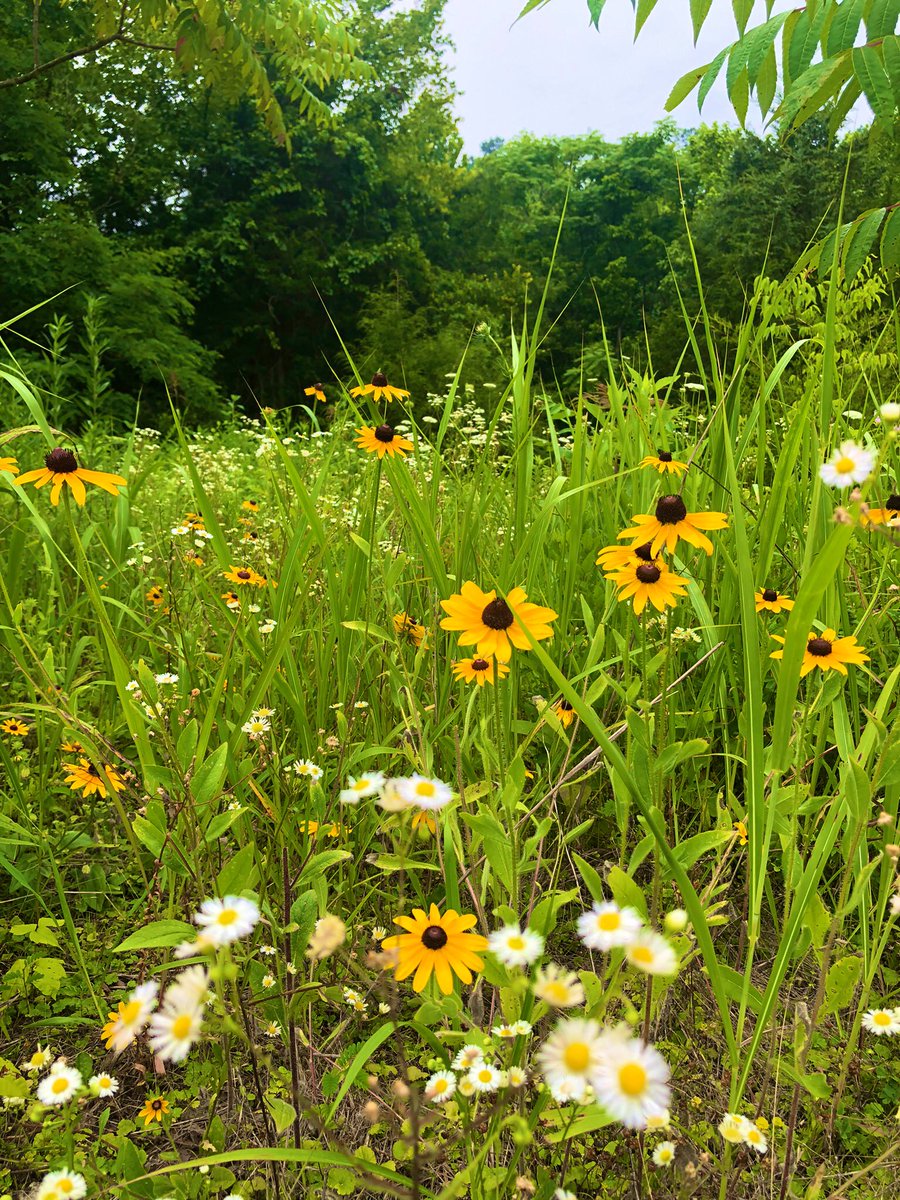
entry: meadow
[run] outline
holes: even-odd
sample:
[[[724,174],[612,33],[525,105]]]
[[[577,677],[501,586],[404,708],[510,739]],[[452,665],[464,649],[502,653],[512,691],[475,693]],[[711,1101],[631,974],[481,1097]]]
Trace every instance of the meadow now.
[[[0,1191],[37,1200],[89,1197],[391,1196],[411,1200],[579,1200],[586,1197],[877,1197],[897,1195],[900,858],[898,389],[889,315],[868,358],[844,351],[839,289],[823,283],[805,336],[787,336],[772,288],[758,287],[727,343],[706,315],[686,319],[688,368],[660,378],[607,350],[599,375],[565,391],[535,372],[549,320],[538,303],[495,350],[506,367],[493,383],[468,383],[465,360],[426,395],[409,394],[389,362],[352,362],[277,412],[267,408],[204,430],[182,427],[176,405],[162,429],[49,425],[47,397],[10,354],[0,372],[7,418],[0,434],[0,866],[6,878],[2,905]]]

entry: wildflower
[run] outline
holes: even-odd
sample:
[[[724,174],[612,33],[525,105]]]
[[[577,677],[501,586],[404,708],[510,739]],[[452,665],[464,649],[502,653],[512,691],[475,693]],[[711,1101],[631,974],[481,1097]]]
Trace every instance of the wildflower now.
[[[117,1079],[107,1073],[100,1073],[91,1077],[89,1081],[89,1088],[99,1097],[104,1098],[114,1095],[119,1089],[119,1083]]]
[[[0,724],[0,731],[10,736],[19,737],[26,737],[30,728],[25,722],[13,717],[6,720]]]
[[[664,1110],[648,1115],[646,1126],[647,1131],[665,1130],[669,1128],[671,1123],[671,1117],[668,1108]]]
[[[155,681],[158,685],[176,685],[180,679],[177,673],[165,672],[154,675]]]
[[[460,592],[440,604],[449,615],[441,621],[442,628],[460,632],[459,645],[476,645],[477,653],[484,658],[495,656],[502,664],[509,661],[513,647],[522,650],[531,649],[530,635],[536,642],[554,636],[550,624],[558,615],[551,609],[527,602],[527,593],[520,587],[513,588],[505,598],[499,597],[494,589],[485,594],[474,582],[468,581],[463,584]]]
[[[65,1103],[73,1097],[82,1086],[82,1075],[77,1069],[66,1066],[59,1066],[42,1079],[38,1085],[36,1092],[38,1100],[46,1106],[57,1106]]]
[[[242,732],[246,733],[253,740],[257,740],[262,737],[265,733],[269,732],[271,727],[268,719],[254,716],[242,725]]]
[[[384,783],[381,795],[376,803],[387,812],[392,813],[404,811],[412,806],[410,800],[405,796],[401,794],[397,786],[400,781],[390,777]]]
[[[164,593],[161,587],[154,585],[146,592],[146,599],[155,606],[161,605],[164,601]]]
[[[435,1103],[443,1103],[453,1095],[456,1089],[456,1076],[450,1071],[439,1071],[432,1075],[426,1083],[425,1092],[425,1097]]]
[[[325,403],[326,399],[324,389],[324,385],[320,383],[316,383],[304,389],[304,395],[314,397],[317,401]]]
[[[80,1174],[64,1169],[47,1173],[41,1181],[35,1195],[35,1200],[51,1200],[51,1197],[60,1197],[64,1200],[81,1200],[87,1194],[87,1184],[85,1178]]]
[[[425,629],[417,619],[408,615],[405,611],[393,615],[392,620],[394,631],[398,638],[404,639],[419,647],[424,641],[426,634]]]
[[[268,619],[259,623],[258,628],[259,633],[264,636],[271,634],[275,630],[277,623],[275,620]]]
[[[745,1130],[748,1123],[746,1118],[740,1114],[726,1113],[717,1128],[724,1140],[733,1144],[743,1143]]]
[[[158,986],[156,982],[151,981],[135,988],[128,1001],[120,1002],[115,1012],[108,1012],[107,1021],[101,1032],[101,1039],[106,1043],[106,1048],[118,1054],[130,1045],[145,1027],[156,1005]]]
[[[664,918],[664,925],[667,931],[673,933],[679,933],[684,931],[687,927],[689,920],[687,912],[683,909],[677,908],[669,911]]]
[[[163,1115],[169,1112],[170,1107],[168,1101],[160,1096],[152,1098],[148,1098],[139,1112],[138,1117],[143,1117],[145,1128],[150,1125],[153,1121],[162,1122]]]
[[[844,676],[848,674],[846,664],[860,664],[869,661],[869,656],[864,653],[864,649],[852,635],[840,638],[834,630],[825,628],[821,635],[812,632],[809,636],[803,658],[800,675],[804,677],[817,667],[824,672],[834,669]],[[774,659],[782,659],[784,650],[778,649],[769,656]],[[785,640],[783,636],[771,635],[775,640],[783,644]]]
[[[389,384],[386,376],[381,372],[376,372],[373,376],[370,384],[358,386],[350,390],[350,395],[354,397],[371,396],[374,403],[378,403],[382,396],[389,402],[395,399],[399,400],[409,396],[409,392]]]
[[[900,1032],[900,1013],[895,1009],[878,1008],[866,1012],[862,1018],[862,1024],[865,1029],[877,1036],[893,1036]]]
[[[756,1150],[760,1155],[766,1153],[768,1146],[767,1138],[765,1134],[756,1123],[747,1120],[744,1130],[744,1140],[745,1144]]]
[[[460,1095],[464,1097],[469,1098],[475,1094],[476,1090],[468,1074],[458,1080],[457,1090]]]
[[[254,499],[244,499],[241,504],[241,509],[244,511],[248,511],[256,514],[260,509],[260,505],[258,501]]]
[[[486,1093],[498,1090],[502,1082],[502,1073],[492,1065],[483,1061],[470,1069],[467,1077],[476,1092]]]
[[[207,899],[201,905],[200,912],[194,916],[195,923],[202,927],[202,937],[214,946],[224,945],[250,935],[260,919],[259,907],[253,901],[230,895],[220,899]]]
[[[411,821],[411,829],[419,834],[425,837],[436,834],[437,830],[437,824],[435,819],[429,811],[421,810],[413,814]]]
[[[440,991],[446,994],[452,993],[454,985],[453,978],[454,973],[465,983],[471,983],[473,970],[480,971],[484,965],[477,953],[487,947],[487,939],[480,935],[468,932],[476,923],[476,916],[458,914],[454,909],[449,909],[442,915],[436,905],[432,903],[428,915],[421,909],[413,909],[412,916],[395,917],[393,923],[408,931],[404,934],[388,937],[382,944],[383,950],[397,950],[395,973],[398,982],[414,973],[413,988],[417,993],[422,991],[434,971]]]
[[[900,519],[900,494],[891,494],[881,507],[873,507],[861,513],[860,518],[862,525],[889,525]]]
[[[631,598],[635,613],[641,614],[649,601],[660,613],[667,607],[674,607],[679,599],[686,594],[688,581],[670,570],[660,558],[651,562],[640,562],[624,568],[610,577],[618,591],[617,599],[622,602]]]
[[[239,586],[265,586],[265,578],[249,567],[232,565],[227,572],[221,573],[225,579]]]
[[[27,1073],[37,1072],[50,1063],[53,1058],[53,1053],[49,1047],[42,1048],[39,1042],[36,1051],[21,1066],[21,1070]]]
[[[727,526],[727,515],[721,512],[689,513],[681,497],[677,495],[666,495],[659,499],[652,514],[640,514],[632,518],[634,527],[617,534],[619,540],[628,539],[633,544],[650,542],[650,552],[654,557],[663,547],[670,552],[674,551],[680,539],[705,550],[708,555],[712,554],[713,548],[712,544],[702,531],[723,529]]]
[[[376,925],[371,930],[372,937],[375,941],[382,942],[387,935],[387,931],[384,927]]]
[[[369,702],[362,700],[355,701],[353,706],[355,710],[365,710],[369,708]]]
[[[611,578],[624,568],[638,565],[642,562],[648,564],[653,562],[656,556],[651,553],[651,542],[638,545],[624,546],[614,545],[603,547],[598,553],[596,564],[600,566],[607,578]]]
[[[575,713],[572,704],[567,700],[563,698],[553,705],[551,710],[566,729],[573,724],[575,719]]]
[[[293,770],[296,775],[307,778],[314,783],[319,781],[323,775],[323,769],[311,760],[305,759],[297,759],[293,764]]]
[[[394,782],[398,794],[408,805],[431,811],[443,808],[452,800],[453,793],[450,787],[438,779],[426,777],[416,773],[408,778],[397,778]]]
[[[583,985],[574,972],[568,971],[550,962],[540,968],[534,981],[534,993],[535,997],[552,1007],[573,1007],[584,1003],[585,997]]]
[[[230,610],[234,611],[240,608],[241,601],[237,593],[229,591],[225,593],[222,593],[222,597],[225,601],[226,605]]]
[[[81,790],[85,799],[96,792],[103,799],[107,794],[106,778],[110,781],[115,792],[123,791],[126,785],[116,770],[110,764],[103,764],[104,778],[95,766],[85,758],[80,758],[78,764],[65,764],[66,784],[74,791]]]
[[[484,1061],[484,1048],[474,1043],[467,1043],[460,1050],[452,1061],[452,1066],[458,1070],[467,1071],[480,1064]]]
[[[638,911],[630,907],[621,908],[613,902],[596,903],[591,910],[582,914],[577,921],[578,934],[584,944],[590,949],[605,951],[628,945],[637,936],[642,926],[642,919]]]
[[[674,459],[671,453],[667,451],[660,451],[655,455],[651,454],[644,457],[638,465],[643,468],[648,467],[656,469],[660,475],[668,472],[678,477],[688,469],[688,464]]]
[[[889,424],[900,422],[900,403],[892,402],[886,402],[880,406],[879,413],[881,420]]]
[[[62,743],[60,748],[63,753],[75,753],[79,754],[83,753],[84,749],[81,743],[76,740],[68,739]],[[125,686],[130,687],[130,685]]]
[[[533,1028],[529,1021],[520,1019],[513,1023],[511,1027],[516,1036],[529,1036],[532,1032]]]
[[[183,519],[183,524],[190,530],[197,531],[205,529],[205,520],[202,515],[194,512],[188,512]]]
[[[557,1187],[554,1192],[553,1200],[578,1200],[578,1199],[575,1193],[562,1187]]]
[[[0,473],[7,473],[13,475],[19,474],[19,468],[15,457],[8,456],[4,457],[0,457]]]
[[[390,458],[396,455],[402,458],[409,450],[413,449],[413,443],[396,432],[393,427],[387,424],[382,424],[376,427],[361,426],[357,431],[359,435],[356,443],[358,447],[368,453],[378,454],[379,459],[383,459],[386,453]]]
[[[369,772],[362,775],[358,778],[350,777],[346,787],[339,792],[339,802],[346,804],[356,804],[360,800],[377,794],[384,787],[385,777],[381,772]]]
[[[790,611],[794,605],[794,601],[777,592],[774,588],[759,589],[755,594],[755,605],[757,613],[765,610],[776,614],[785,611]]]
[[[571,1019],[559,1023],[538,1051],[537,1059],[545,1081],[552,1087],[565,1084],[569,1099],[579,1101],[584,1099],[588,1086],[604,1060],[609,1035],[602,1033],[599,1024],[594,1020]]]
[[[645,929],[636,934],[625,948],[626,957],[629,963],[648,974],[657,975],[674,975],[678,968],[678,960],[674,949],[666,938],[652,930]]]
[[[276,1037],[280,1036],[281,1030],[280,1024],[276,1021],[272,1020],[267,1023],[264,1027],[265,1035],[271,1037]]]
[[[748,840],[748,831],[746,821],[739,820],[734,822],[734,829],[740,845],[746,845]]]
[[[347,987],[343,988],[343,998],[355,1011],[365,1014],[367,1010],[366,1002],[360,993],[354,989]]]
[[[504,1024],[493,1026],[491,1030],[492,1035],[504,1040],[514,1040],[518,1035],[516,1031],[512,1025]]]
[[[676,1148],[674,1143],[670,1141],[663,1141],[654,1150],[652,1156],[652,1160],[654,1164],[661,1167],[672,1165],[675,1157]]]
[[[521,1067],[517,1066],[511,1066],[506,1073],[507,1078],[506,1082],[509,1087],[516,1089],[523,1087],[527,1081],[527,1071]]]
[[[534,962],[543,952],[544,940],[542,936],[527,928],[523,931],[517,923],[502,928],[489,934],[488,948],[500,962],[507,966],[525,966]]]
[[[452,669],[455,679],[468,683],[475,682],[481,687],[488,683],[495,683],[497,678],[502,678],[509,674],[509,668],[491,657],[473,657],[460,660],[452,664]]]
[[[85,483],[94,484],[113,496],[118,496],[120,487],[127,486],[127,480],[118,475],[88,470],[79,467],[74,452],[57,446],[44,457],[44,467],[21,474],[14,480],[18,486],[33,482],[37,489],[51,483],[51,503],[55,506],[59,505],[60,494],[64,484],[69,487],[77,504],[83,506],[86,499]]]
[[[327,913],[317,921],[309,941],[306,956],[314,961],[319,961],[331,955],[345,942],[347,933],[345,923],[337,916]]]
[[[875,458],[872,453],[851,440],[841,443],[830,459],[820,467],[819,474],[824,483],[831,487],[844,488],[854,484],[861,484],[870,476],[875,464]]]
[[[668,1065],[656,1049],[638,1039],[630,1038],[610,1038],[604,1059],[592,1080],[598,1103],[611,1115],[628,1128],[644,1128],[649,1115],[660,1112],[668,1107],[670,1095]]]
[[[259,953],[266,956],[275,956],[277,952],[276,948],[269,944],[264,944],[259,947]]]
[[[174,996],[168,991],[163,1005],[151,1018],[149,1028],[149,1042],[155,1054],[165,1061],[180,1062],[185,1059],[193,1046],[199,1040],[202,1030],[203,1009],[200,1005],[188,1003],[189,997],[178,994]]]

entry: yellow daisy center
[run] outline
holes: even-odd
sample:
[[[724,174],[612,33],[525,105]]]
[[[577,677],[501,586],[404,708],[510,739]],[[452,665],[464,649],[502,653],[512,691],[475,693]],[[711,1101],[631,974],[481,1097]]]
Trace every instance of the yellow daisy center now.
[[[60,1192],[64,1194],[70,1194],[73,1189],[73,1184],[71,1180],[67,1178],[65,1178],[58,1181],[57,1186]]]
[[[751,1127],[746,1130],[745,1138],[748,1143],[754,1144],[761,1141],[761,1135],[758,1129]]]
[[[618,1077],[620,1087],[623,1093],[630,1097],[638,1097],[645,1091],[647,1083],[647,1073],[643,1066],[636,1062],[628,1062],[619,1068]]]
[[[228,908],[221,911],[216,918],[216,923],[222,926],[230,926],[239,918],[236,910],[232,908]]]
[[[891,1016],[885,1012],[879,1012],[874,1014],[873,1019],[874,1024],[885,1027],[889,1026],[892,1022]]]
[[[484,1067],[478,1073],[479,1082],[488,1083],[492,1080],[492,1072],[490,1068]]]
[[[853,459],[847,456],[842,456],[835,464],[835,469],[842,474],[847,474],[852,472],[856,465]]]
[[[58,1095],[67,1091],[70,1085],[69,1080],[65,1077],[61,1076],[54,1080],[51,1090],[54,1094]]]
[[[181,1039],[186,1038],[191,1029],[192,1023],[191,1017],[187,1014],[183,1014],[175,1019],[171,1028],[172,1035],[176,1038]]]
[[[435,794],[435,786],[433,782],[425,780],[427,781],[420,781],[416,786],[416,794],[420,796],[429,797],[433,797]]]
[[[441,1093],[446,1091],[448,1084],[446,1079],[440,1079],[435,1082],[434,1088],[435,1093]]]
[[[112,1082],[110,1076],[101,1076],[98,1081],[98,1086],[102,1088],[106,1088],[110,1087]]]
[[[573,1042],[566,1047],[564,1054],[564,1060],[565,1064],[569,1070],[577,1072],[584,1071],[587,1067],[590,1060],[590,1050],[587,1044],[583,1042]]]
[[[602,931],[607,932],[611,932],[617,930],[620,925],[620,914],[617,912],[606,912],[599,915],[597,919],[597,928]]]
[[[631,948],[631,957],[634,962],[646,965],[650,964],[655,960],[652,951],[647,946],[639,945],[633,945]]]
[[[550,999],[559,1001],[565,999],[568,995],[568,990],[565,985],[556,982],[545,985],[545,995]]]
[[[359,792],[365,791],[368,785],[367,781],[363,780],[357,780],[353,785],[352,790]]]
[[[519,951],[524,950],[526,945],[524,938],[520,935],[511,935],[507,941],[507,946],[510,950]]]

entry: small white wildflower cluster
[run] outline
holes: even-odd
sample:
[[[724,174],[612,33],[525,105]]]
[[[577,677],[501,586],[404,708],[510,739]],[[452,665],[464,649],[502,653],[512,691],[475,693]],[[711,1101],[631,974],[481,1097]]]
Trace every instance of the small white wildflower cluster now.
[[[434,811],[444,808],[453,798],[453,789],[439,779],[416,773],[408,777],[386,777],[382,772],[369,772],[357,777],[349,777],[346,787],[339,792],[339,801],[344,804],[357,804],[362,799],[377,796],[376,803],[387,812],[394,813],[416,808],[426,811]]]
[[[157,686],[157,693],[158,699],[154,701],[146,700],[138,680],[132,679],[126,685],[126,689],[137,703],[141,705],[147,718],[151,721],[165,718],[169,710],[178,700],[177,686],[179,682],[179,674],[170,672],[164,672],[154,675],[154,681]]]
[[[294,761],[292,768],[295,774],[302,778],[306,778],[311,783],[318,783],[321,779],[323,775],[323,771],[321,767],[313,761],[309,759],[299,759]]]
[[[486,1047],[475,1043],[467,1043],[458,1052],[451,1062],[452,1069],[439,1070],[428,1079],[425,1086],[425,1097],[433,1103],[442,1104],[456,1094],[468,1099],[507,1089],[516,1090],[525,1086],[529,1076],[525,1068],[514,1064],[504,1068],[491,1061],[492,1053],[490,1045]],[[529,1022],[516,1023],[522,1032],[512,1036],[525,1036],[532,1031]]]
[[[720,1133],[725,1141],[734,1144],[745,1144],[763,1155],[767,1151],[768,1145],[766,1134],[757,1123],[740,1114],[732,1113],[726,1113],[718,1127]]]
[[[251,740],[255,741],[264,737],[271,730],[271,718],[274,714],[274,710],[267,708],[257,708],[251,713],[250,717],[242,726],[242,732],[246,733]]]
[[[101,1034],[107,1048],[118,1054],[128,1047],[146,1028],[151,1049],[164,1061],[181,1062],[201,1035],[203,1015],[209,993],[209,979],[205,967],[197,965],[182,970],[167,988],[161,1001],[158,1005],[158,985],[154,982],[145,983],[134,989],[128,1001],[120,1002],[116,1011],[111,1012]],[[118,1085],[107,1076],[96,1076],[90,1081],[97,1094],[112,1094]]]

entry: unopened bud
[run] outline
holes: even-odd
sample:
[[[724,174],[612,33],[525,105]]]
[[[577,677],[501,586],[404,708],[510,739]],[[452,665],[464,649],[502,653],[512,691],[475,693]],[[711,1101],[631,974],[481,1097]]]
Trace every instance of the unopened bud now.
[[[664,926],[669,932],[676,933],[682,932],[687,928],[688,922],[688,915],[684,909],[673,909],[665,915],[664,922]]]
[[[834,510],[833,519],[835,523],[847,525],[853,523],[852,517],[844,507],[839,506]]]
[[[893,843],[885,845],[885,853],[895,864],[900,858],[900,845],[899,845]]]
[[[392,1082],[391,1089],[396,1097],[402,1100],[408,1099],[410,1095],[410,1090],[408,1086],[402,1079],[397,1078]]]
[[[877,826],[883,826],[891,824],[893,820],[891,814],[885,811],[881,811],[878,816],[876,822]]]
[[[379,1104],[374,1100],[368,1100],[363,1107],[363,1114],[365,1118],[370,1124],[374,1124],[379,1120],[381,1113]]]

